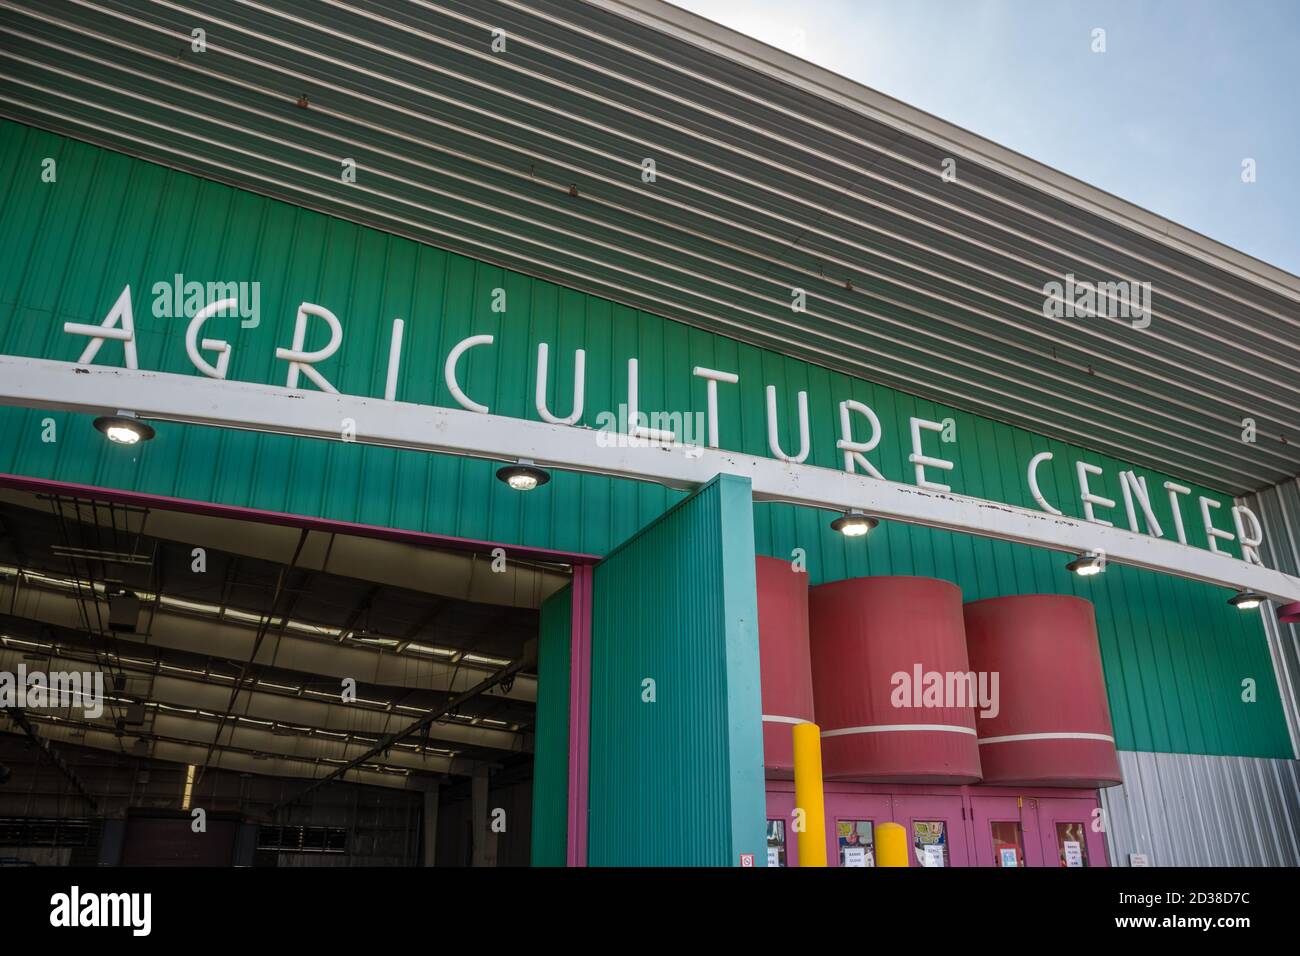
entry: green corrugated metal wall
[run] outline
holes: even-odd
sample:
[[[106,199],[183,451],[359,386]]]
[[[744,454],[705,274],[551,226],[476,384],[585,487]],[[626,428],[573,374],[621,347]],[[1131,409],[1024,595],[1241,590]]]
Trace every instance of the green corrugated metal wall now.
[[[592,865],[739,865],[739,854],[753,854],[757,865],[765,864],[765,813],[754,558],[749,480],[724,474],[675,507],[597,565],[594,574],[592,611],[591,712],[588,862]]]
[[[76,360],[85,340],[61,333],[64,321],[100,322],[126,282],[133,287],[141,367],[194,375],[183,346],[185,320],[153,317],[151,287],[178,272],[196,280],[260,280],[262,319],[258,328],[240,329],[235,319],[214,320],[208,328],[234,343],[230,378],[283,385],[285,369],[273,349],[290,344],[295,307],[304,299],[330,307],[345,325],[344,348],[320,369],[341,391],[381,396],[392,318],[408,320],[399,398],[451,406],[440,365],[453,344],[472,333],[494,332],[497,345],[471,351],[461,366],[466,390],[497,413],[531,418],[537,342],[552,347],[551,409],[568,411],[574,349],[587,349],[586,424],[626,400],[626,360],[639,357],[642,410],[704,410],[704,383],[690,374],[696,364],[740,373],[741,383],[719,388],[722,445],[767,455],[763,387],[779,387],[783,440],[793,445],[796,390],[809,391],[813,464],[836,468],[837,402],[851,396],[872,406],[885,433],[872,458],[888,478],[910,482],[908,415],[955,420],[956,444],[932,447],[958,462],[945,481],[960,492],[1034,508],[1024,481],[1024,466],[1036,450],[1057,453],[1042,471],[1045,492],[1068,515],[1081,513],[1073,487],[1073,461],[1081,457],[1106,469],[1093,490],[1118,500],[1121,462],[581,293],[6,121],[0,127],[0,244],[0,353]],[[492,463],[377,448],[172,425],[159,426],[159,440],[133,452],[99,442],[87,418],[54,414],[61,440],[43,444],[40,423],[47,413],[0,410],[0,471],[359,522],[604,554],[682,497],[655,485],[563,474],[539,492],[519,496],[492,479]],[[829,530],[823,512],[763,504],[754,509],[758,553],[781,556],[803,548],[814,583],[862,574],[921,573],[955,580],[969,599],[1029,591],[1078,593],[1095,601],[1117,742],[1124,749],[1284,757],[1292,755],[1259,617],[1231,610],[1223,590],[1116,566],[1098,580],[1082,581],[1065,572],[1060,554],[887,522],[866,541],[846,541]],[[1190,540],[1204,544],[1194,504],[1185,509]],[[41,183],[41,159],[58,160],[58,182]],[[1258,702],[1240,701],[1244,678],[1258,681]],[[1157,493],[1155,509],[1167,531],[1173,526],[1167,502]],[[491,312],[492,289],[507,290],[507,312]],[[121,363],[121,347],[108,343],[97,361]],[[1155,490],[1167,476],[1140,468]],[[1230,497],[1216,493],[1226,529]]]
[[[532,811],[532,866],[563,866],[566,862],[569,733],[570,637],[572,614],[572,586],[566,586],[542,603],[538,644],[538,685],[534,740],[534,765]]]

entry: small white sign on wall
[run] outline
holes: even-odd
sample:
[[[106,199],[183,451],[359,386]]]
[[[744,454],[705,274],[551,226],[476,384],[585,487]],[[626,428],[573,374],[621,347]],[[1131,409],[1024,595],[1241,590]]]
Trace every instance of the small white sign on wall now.
[[[1147,854],[1135,853],[1129,853],[1129,865],[1132,867],[1150,867],[1149,859]]]

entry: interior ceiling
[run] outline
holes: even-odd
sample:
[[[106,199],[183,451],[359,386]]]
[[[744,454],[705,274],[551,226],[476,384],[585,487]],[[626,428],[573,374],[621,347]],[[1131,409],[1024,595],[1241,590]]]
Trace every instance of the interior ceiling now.
[[[858,85],[655,0],[372,0],[312,5],[241,1],[0,2],[0,112],[15,119],[555,281],[1234,493],[1241,493],[1300,474],[1300,280]],[[1144,330],[1115,319],[1044,319],[1042,286],[1069,273],[1081,280],[1151,282],[1153,322]],[[808,312],[791,313],[791,288],[807,289]],[[359,163],[356,184],[340,182],[343,157]],[[207,52],[190,51],[191,30],[205,28]],[[956,183],[939,176],[947,157],[958,159]],[[490,50],[492,30],[506,30],[506,52]],[[1241,441],[1245,418],[1257,424],[1257,442]],[[641,181],[645,158],[655,159],[657,180]]]
[[[0,671],[104,672],[108,705],[99,717],[68,706],[26,712],[42,736],[51,740],[245,772],[316,778],[331,772],[504,667],[527,657],[537,633],[537,604],[565,580],[563,569],[513,563],[497,574],[473,555],[433,552],[390,541],[260,526],[246,522],[5,489],[0,492]],[[364,764],[350,780],[404,788],[485,765],[502,767],[531,754],[537,678],[531,669],[473,698],[433,724],[427,736],[415,734]],[[114,593],[127,590],[141,599],[134,631],[110,627]],[[340,699],[347,678],[355,682],[355,702]],[[196,571],[194,548],[202,547],[204,566]]]

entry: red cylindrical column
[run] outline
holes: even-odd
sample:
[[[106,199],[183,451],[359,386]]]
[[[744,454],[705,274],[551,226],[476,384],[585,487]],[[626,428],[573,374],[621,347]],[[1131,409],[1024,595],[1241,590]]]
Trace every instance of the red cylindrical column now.
[[[1111,723],[1092,603],[1081,598],[1063,595],[1026,595],[989,599],[966,604],[965,616],[968,651],[972,668],[998,675],[998,713],[976,720],[985,783],[1093,788],[1120,784],[1122,780]]]
[[[808,575],[794,570],[789,560],[757,557],[757,582],[761,684],[765,769],[768,777],[789,779],[794,775],[792,726],[797,723],[814,721],[813,693],[809,652]]]
[[[978,782],[981,772],[972,707],[955,705],[944,692],[952,682],[948,676],[968,673],[960,589],[950,582],[920,577],[869,577],[823,584],[810,590],[810,623],[814,700],[823,735],[823,768],[826,779],[843,781],[958,784]]]

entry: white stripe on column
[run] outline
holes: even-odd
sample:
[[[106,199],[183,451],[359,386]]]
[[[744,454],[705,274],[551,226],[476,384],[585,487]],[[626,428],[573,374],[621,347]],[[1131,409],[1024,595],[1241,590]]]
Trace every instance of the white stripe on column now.
[[[1095,740],[1108,742],[1114,744],[1114,738],[1110,735],[1091,733],[1078,733],[1065,732],[1061,733],[1037,733],[985,738],[979,740],[979,745],[998,743],[1044,740]]]
[[[822,738],[847,735],[893,732],[946,732],[966,734],[976,736],[976,730],[964,726],[933,724],[901,724],[897,725],[879,725],[843,728],[821,732]]]
[[[796,725],[811,722],[801,718],[784,716],[770,715],[763,714],[762,717],[763,722],[770,722]]]

